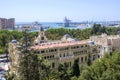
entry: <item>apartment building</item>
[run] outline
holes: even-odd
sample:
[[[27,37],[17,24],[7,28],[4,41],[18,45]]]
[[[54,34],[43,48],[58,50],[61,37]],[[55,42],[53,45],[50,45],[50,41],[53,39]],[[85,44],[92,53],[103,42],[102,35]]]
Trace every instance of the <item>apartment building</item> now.
[[[15,19],[13,18],[8,19],[4,18],[0,18],[0,29],[14,29]]]

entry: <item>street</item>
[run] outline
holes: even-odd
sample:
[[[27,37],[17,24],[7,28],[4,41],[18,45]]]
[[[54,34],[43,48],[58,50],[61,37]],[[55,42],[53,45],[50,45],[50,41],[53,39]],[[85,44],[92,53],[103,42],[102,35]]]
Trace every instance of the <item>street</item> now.
[[[9,63],[10,64],[8,59],[7,58],[6,54],[2,54],[1,56],[0,54],[0,80],[5,80],[4,75],[6,69],[7,71],[8,67]]]

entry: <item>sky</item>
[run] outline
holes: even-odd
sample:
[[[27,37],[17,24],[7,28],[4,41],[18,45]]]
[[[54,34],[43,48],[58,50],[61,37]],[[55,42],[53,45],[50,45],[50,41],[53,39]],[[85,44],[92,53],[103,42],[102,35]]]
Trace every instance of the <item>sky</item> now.
[[[87,21],[109,21],[120,20],[120,0],[0,0],[0,17],[3,18],[15,18],[16,22],[32,22],[36,21],[43,22],[63,22],[63,20],[65,16],[74,22]]]

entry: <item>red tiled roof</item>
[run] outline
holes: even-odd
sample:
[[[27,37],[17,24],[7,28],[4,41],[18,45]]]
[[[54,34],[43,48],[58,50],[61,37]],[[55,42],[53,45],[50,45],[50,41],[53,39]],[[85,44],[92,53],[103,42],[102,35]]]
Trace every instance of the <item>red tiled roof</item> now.
[[[34,50],[39,49],[40,50],[41,49],[54,48],[61,47],[70,46],[83,44],[87,44],[89,42],[85,41],[78,41],[74,42],[66,42],[52,43],[47,43],[43,44],[45,43],[39,45],[35,45],[30,48],[32,49],[36,49]]]

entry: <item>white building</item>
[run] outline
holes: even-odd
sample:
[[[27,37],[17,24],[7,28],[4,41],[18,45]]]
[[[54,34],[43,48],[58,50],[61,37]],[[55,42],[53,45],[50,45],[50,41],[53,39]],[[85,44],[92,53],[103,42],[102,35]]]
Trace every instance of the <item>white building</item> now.
[[[91,35],[90,40],[94,42],[95,44],[100,45],[100,56],[103,56],[105,52],[106,53],[110,53],[114,51],[119,51],[120,53],[120,35],[113,35],[101,34],[103,35],[96,36],[92,36]]]

